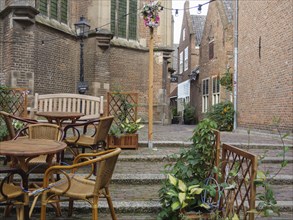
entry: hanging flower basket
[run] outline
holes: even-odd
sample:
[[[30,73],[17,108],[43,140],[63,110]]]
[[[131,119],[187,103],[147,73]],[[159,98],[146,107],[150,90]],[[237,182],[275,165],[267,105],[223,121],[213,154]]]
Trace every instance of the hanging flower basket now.
[[[160,19],[159,14],[160,11],[163,10],[163,7],[162,7],[160,2],[156,1],[152,1],[149,3],[147,3],[144,5],[142,10],[141,13],[143,16],[145,26],[150,27],[158,27]]]

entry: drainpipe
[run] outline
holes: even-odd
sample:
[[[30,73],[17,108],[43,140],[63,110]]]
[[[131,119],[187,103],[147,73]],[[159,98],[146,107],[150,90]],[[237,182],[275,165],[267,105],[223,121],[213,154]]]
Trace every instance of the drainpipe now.
[[[235,3],[235,14],[234,37],[234,67],[233,84],[234,88],[233,92],[234,108],[234,117],[233,130],[235,131],[237,128],[237,110],[238,112],[237,104],[238,86],[238,6],[239,0],[236,0]]]

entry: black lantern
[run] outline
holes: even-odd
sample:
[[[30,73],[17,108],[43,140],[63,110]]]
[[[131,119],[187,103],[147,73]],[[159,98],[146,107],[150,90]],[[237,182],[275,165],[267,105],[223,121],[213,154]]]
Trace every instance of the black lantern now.
[[[80,16],[80,21],[74,24],[75,26],[76,34],[77,36],[80,40],[80,80],[77,86],[78,87],[78,91],[80,94],[84,94],[88,89],[88,85],[84,80],[84,63],[83,56],[84,38],[86,38],[87,37],[90,29],[90,25],[87,23],[86,19],[82,16],[81,18]]]

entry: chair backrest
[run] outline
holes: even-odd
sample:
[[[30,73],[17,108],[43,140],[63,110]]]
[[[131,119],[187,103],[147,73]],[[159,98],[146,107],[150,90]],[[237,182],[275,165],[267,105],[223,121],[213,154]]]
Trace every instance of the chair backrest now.
[[[79,163],[76,168],[77,170],[79,166],[83,166],[91,164],[96,164],[96,179],[95,183],[94,194],[98,195],[100,190],[104,188],[109,185],[118,157],[121,152],[121,148],[116,148],[114,149],[108,150],[97,153],[93,153],[81,154],[75,157],[73,164],[74,164],[81,160],[85,157],[95,157],[94,159],[88,160],[84,162]]]
[[[52,140],[61,141],[63,137],[63,132],[58,125],[54,124],[44,123],[40,123],[38,124],[34,124],[28,125],[28,131],[30,140],[31,139],[48,139]]]
[[[19,121],[25,124],[24,125],[24,126],[28,124],[34,124],[39,123],[36,120],[28,119],[16,116],[8,113],[4,111],[0,111],[0,115],[3,119],[7,127],[10,139],[12,139],[16,137],[16,131],[13,125],[13,120]]]
[[[99,156],[99,159],[97,163],[96,177],[95,192],[97,194],[99,194],[99,190],[104,188],[104,187],[108,186],[111,180],[118,157],[121,152],[121,150],[120,148],[116,148],[114,149],[105,151],[105,154]]]
[[[99,123],[96,126],[96,132],[94,140],[94,143],[97,143],[101,141],[106,141],[107,136],[109,132],[111,126],[114,118],[114,116],[105,116],[107,117],[102,117],[99,119]]]

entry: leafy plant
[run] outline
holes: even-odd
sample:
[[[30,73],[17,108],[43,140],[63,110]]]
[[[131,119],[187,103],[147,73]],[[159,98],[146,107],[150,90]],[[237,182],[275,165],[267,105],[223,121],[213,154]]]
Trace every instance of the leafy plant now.
[[[285,156],[289,149],[285,144],[284,139],[289,135],[288,133],[282,134],[281,130],[280,129],[280,118],[274,118],[273,120],[273,124],[275,127],[279,137],[282,143],[282,153],[281,153],[277,155],[282,157],[282,161],[280,164],[279,170],[273,174],[268,170],[257,170],[257,176],[255,180],[255,185],[256,183],[257,188],[263,188],[263,192],[257,193],[257,199],[261,202],[259,202],[257,207],[256,210],[252,210],[252,212],[254,212],[265,217],[270,217],[276,215],[280,215],[279,210],[275,196],[275,193],[272,187],[272,182],[276,176],[280,173],[283,168],[287,166],[288,162]],[[266,152],[265,154],[260,156],[258,162],[259,160],[259,164],[261,164],[266,156]],[[248,134],[250,134],[250,131],[248,131]]]
[[[233,89],[233,82],[232,73],[230,73],[230,68],[231,67],[227,68],[225,74],[224,72],[224,76],[220,78],[220,85],[226,88],[226,90],[230,91],[231,93]]]
[[[8,132],[8,130],[4,121],[0,116],[0,141],[3,141],[6,136],[7,138]]]
[[[166,166],[165,173],[172,176],[177,179],[182,181],[187,186],[193,186],[195,185],[205,189],[208,196],[213,196],[213,190],[205,185],[205,181],[209,175],[210,175],[214,165],[215,155],[216,150],[214,146],[215,142],[215,137],[213,129],[217,127],[216,123],[209,119],[203,119],[194,130],[191,140],[193,141],[191,148],[181,150],[179,156],[173,155],[172,157],[176,159],[176,163]],[[177,205],[170,206],[177,200],[174,193],[173,197],[169,195],[170,190],[174,189],[174,184],[171,184],[169,180],[163,181],[161,189],[159,191],[160,200],[162,205],[162,209],[158,216],[158,219],[181,219],[180,209],[173,209]],[[190,209],[203,206],[204,202],[201,198],[196,196],[191,202],[189,199],[183,201],[179,206],[182,208]]]
[[[186,104],[184,108],[183,116],[184,122],[184,124],[195,124],[196,120],[196,116],[195,118],[196,113],[196,109],[192,106],[190,104]]]
[[[141,118],[138,119],[134,122],[129,121],[127,118],[126,118],[124,122],[122,122],[118,125],[112,125],[109,133],[114,136],[119,137],[124,134],[133,134],[137,132],[140,129],[144,127],[141,122]]]
[[[200,195],[203,190],[203,189],[198,186],[200,185],[191,185],[189,186],[181,180],[177,178],[170,174],[168,174],[168,179],[170,184],[170,188],[167,193],[167,194],[170,198],[172,201],[171,207],[172,211],[181,210],[187,206],[197,200],[194,199],[199,195]]]
[[[224,102],[221,102],[217,104],[212,106],[212,107],[207,113],[207,117],[216,122],[218,126],[217,127],[218,130],[223,131],[232,131],[233,127],[234,117],[234,110],[232,102],[228,101]]]

